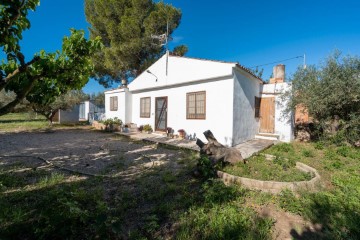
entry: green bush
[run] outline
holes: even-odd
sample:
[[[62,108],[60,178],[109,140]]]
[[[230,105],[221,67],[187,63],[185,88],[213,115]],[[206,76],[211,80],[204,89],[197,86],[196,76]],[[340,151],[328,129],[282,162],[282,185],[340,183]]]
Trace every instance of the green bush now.
[[[143,131],[148,132],[152,132],[153,130],[151,126],[152,125],[147,124],[143,126]]]
[[[201,155],[201,156],[198,160],[197,166],[197,170],[198,170],[200,175],[205,178],[209,178],[217,176],[216,175],[216,170],[213,165],[211,161],[208,157],[207,155]]]

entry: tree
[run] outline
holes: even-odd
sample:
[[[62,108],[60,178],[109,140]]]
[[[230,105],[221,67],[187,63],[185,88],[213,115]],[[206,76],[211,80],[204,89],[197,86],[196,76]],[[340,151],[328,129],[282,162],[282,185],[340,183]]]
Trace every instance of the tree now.
[[[97,94],[93,93],[92,95],[91,93],[90,100],[94,101],[94,104],[97,106],[105,106],[105,93],[103,92],[98,92]]]
[[[306,108],[311,116],[322,129],[330,129],[337,131],[341,131],[351,143],[360,139],[360,57],[345,56],[341,58],[340,52],[336,52],[328,58],[320,67],[313,66],[309,66],[305,69],[299,67],[292,77],[292,92],[286,94],[291,97],[289,108],[293,109],[300,104]],[[334,129],[334,122],[337,126]]]
[[[95,73],[94,77],[104,86],[108,86],[115,82],[132,79],[138,75],[165,53],[165,48],[160,44],[159,40],[152,37],[161,35],[167,32],[167,22],[168,24],[169,36],[178,27],[181,18],[181,14],[180,10],[164,3],[160,1],[155,3],[151,0],[85,0],[85,11],[87,20],[90,24],[90,35],[92,40],[100,35],[105,47],[92,58],[95,65]]]
[[[175,47],[172,52],[173,55],[178,56],[184,56],[188,51],[188,47],[185,45],[181,45],[176,47]]]
[[[85,94],[80,90],[72,90],[68,92],[59,96],[53,101],[47,103],[35,102],[30,103],[30,105],[34,112],[38,113],[46,117],[50,124],[52,124],[55,114],[60,110],[69,110],[73,108],[73,107],[83,101],[87,98],[87,95]]]
[[[96,38],[89,41],[84,36],[84,31],[71,29],[71,35],[63,39],[62,50],[54,53],[47,53],[43,51],[36,53],[30,61],[26,62],[25,57],[21,52],[19,42],[22,38],[22,32],[30,27],[30,23],[27,18],[27,14],[30,10],[34,11],[40,0],[24,0],[20,1],[2,0],[0,8],[0,46],[7,57],[7,61],[3,61],[0,65],[0,90],[12,91],[16,94],[15,99],[0,108],[0,116],[10,112],[25,98],[29,101],[48,103],[55,100],[56,97],[72,89],[80,89],[86,84],[93,69],[93,65],[89,57],[102,47],[100,39]]]

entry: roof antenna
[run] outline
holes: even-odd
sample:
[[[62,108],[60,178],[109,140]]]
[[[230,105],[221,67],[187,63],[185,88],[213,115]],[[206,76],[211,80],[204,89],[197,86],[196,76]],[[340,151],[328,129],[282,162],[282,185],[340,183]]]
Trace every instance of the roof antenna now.
[[[158,39],[160,42],[160,46],[165,46],[166,48],[166,77],[168,74],[168,62],[169,54],[168,43],[170,39],[171,41],[171,37],[169,37],[169,21],[167,18],[167,24],[166,33],[159,35],[151,35],[151,38],[156,39]]]

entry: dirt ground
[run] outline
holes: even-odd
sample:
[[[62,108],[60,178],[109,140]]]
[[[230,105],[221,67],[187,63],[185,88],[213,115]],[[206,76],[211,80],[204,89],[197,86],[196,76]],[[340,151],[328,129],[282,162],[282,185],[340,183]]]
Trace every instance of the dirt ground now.
[[[140,176],[140,173],[155,166],[165,164],[173,169],[179,167],[176,160],[181,159],[184,153],[183,151],[163,148],[159,148],[154,144],[147,144],[143,142],[131,141],[125,137],[113,134],[84,129],[64,129],[60,130],[39,132],[7,133],[0,133],[0,167],[11,164],[12,158],[4,156],[20,156],[26,163],[29,168],[39,167],[37,168],[52,168],[44,160],[63,169],[67,169],[76,173],[82,173],[83,177],[87,175],[98,175],[112,177],[122,177],[130,179],[134,176]],[[317,227],[308,224],[299,216],[293,215],[268,206],[264,206],[256,209],[260,216],[274,218],[274,230],[273,235],[274,239],[297,239],[291,230],[295,229],[299,232],[310,227],[311,231]],[[19,157],[15,158],[19,161]]]
[[[81,129],[77,130],[59,130],[47,132],[38,132],[6,133],[0,134],[0,156],[27,156],[39,157],[42,159],[31,158],[35,165],[41,163],[41,159],[48,161],[56,166],[84,174],[108,176],[131,176],[166,161],[178,158],[180,153],[178,151],[161,148],[157,149],[157,145],[151,145],[140,142],[130,141],[124,137],[113,134]],[[2,160],[0,166],[7,163]],[[11,161],[9,157],[5,160]]]

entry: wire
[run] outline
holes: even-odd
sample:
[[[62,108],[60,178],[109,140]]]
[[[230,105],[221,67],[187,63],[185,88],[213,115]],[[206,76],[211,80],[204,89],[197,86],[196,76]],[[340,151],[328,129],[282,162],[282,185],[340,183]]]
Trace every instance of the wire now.
[[[294,59],[301,58],[305,57],[303,56],[297,56],[295,57],[286,59],[273,62],[259,65],[250,67],[248,68],[254,68],[262,66],[270,65],[276,63],[287,61]]]

